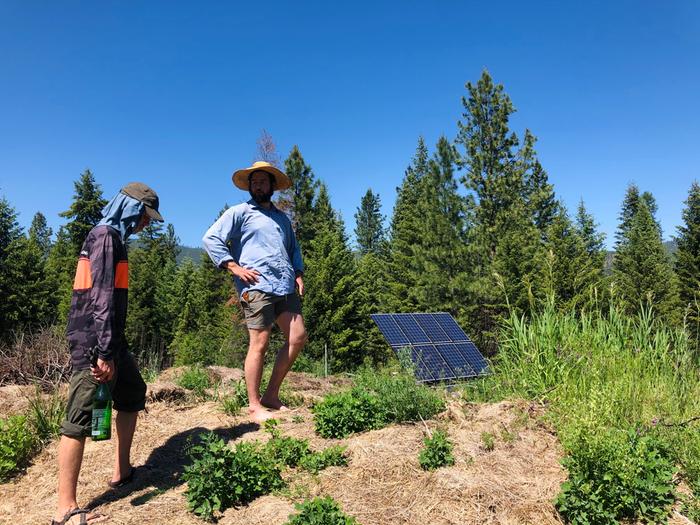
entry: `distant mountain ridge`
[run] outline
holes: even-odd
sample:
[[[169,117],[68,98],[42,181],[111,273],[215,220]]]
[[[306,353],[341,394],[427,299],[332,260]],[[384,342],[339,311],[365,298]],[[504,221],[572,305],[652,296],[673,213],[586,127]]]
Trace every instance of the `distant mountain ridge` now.
[[[179,252],[176,259],[176,263],[179,265],[183,263],[186,259],[190,259],[197,265],[201,263],[201,256],[205,253],[203,249],[196,247],[190,247],[182,245],[178,245]]]

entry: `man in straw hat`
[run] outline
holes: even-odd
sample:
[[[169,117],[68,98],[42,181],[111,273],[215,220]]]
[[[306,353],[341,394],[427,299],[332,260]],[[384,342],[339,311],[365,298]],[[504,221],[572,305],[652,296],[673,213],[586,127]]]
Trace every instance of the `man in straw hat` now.
[[[100,522],[103,516],[78,506],[76,495],[86,436],[91,435],[92,411],[93,400],[98,383],[108,383],[116,412],[116,434],[114,470],[109,486],[115,489],[133,480],[135,470],[130,461],[130,453],[138,412],[144,410],[146,387],[134,359],[127,347],[125,334],[128,294],[128,266],[126,242],[129,235],[142,231],[152,220],[162,222],[157,194],[144,183],[136,182],[125,185],[109,202],[102,211],[103,218],[87,235],[80,252],[74,281],[67,333],[73,370],[70,380],[67,405],[60,431],[58,489],[58,507],[51,525]]]
[[[249,349],[245,360],[244,371],[249,401],[249,414],[254,421],[261,422],[274,416],[271,411],[285,409],[279,397],[280,385],[306,342],[307,336],[301,312],[300,296],[304,293],[302,256],[289,218],[270,201],[274,191],[287,189],[292,185],[289,176],[267,162],[255,162],[252,167],[235,171],[232,179],[235,186],[250,193],[251,200],[229,208],[209,229],[203,237],[204,248],[216,266],[227,270],[234,276],[249,333]],[[265,354],[268,348],[272,326],[275,321],[284,334],[286,342],[278,352],[267,388],[262,397],[259,392]]]

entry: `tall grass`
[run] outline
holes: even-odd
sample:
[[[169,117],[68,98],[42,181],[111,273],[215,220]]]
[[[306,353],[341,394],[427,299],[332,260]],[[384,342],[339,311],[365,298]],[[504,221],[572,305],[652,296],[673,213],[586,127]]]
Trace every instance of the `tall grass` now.
[[[494,374],[471,387],[471,393],[490,398],[518,397],[546,401],[549,407],[548,413],[568,454],[576,457],[582,447],[591,444],[591,436],[625,435],[631,431],[654,436],[696,493],[700,496],[700,420],[694,418],[700,417],[700,371],[692,346],[683,330],[670,328],[657,320],[650,308],[633,318],[627,317],[613,306],[606,313],[561,313],[550,306],[528,319],[512,315],[503,323],[499,354],[494,364]]]

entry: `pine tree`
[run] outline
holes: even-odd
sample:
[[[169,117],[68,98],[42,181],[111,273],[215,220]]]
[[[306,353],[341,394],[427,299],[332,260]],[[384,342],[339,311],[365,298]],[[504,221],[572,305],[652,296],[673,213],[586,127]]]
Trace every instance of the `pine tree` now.
[[[29,231],[29,238],[35,242],[39,247],[44,259],[48,257],[51,246],[52,229],[48,226],[46,218],[41,212],[37,212],[34,216]]]
[[[595,266],[600,267],[602,272],[605,258],[605,248],[604,244],[605,238],[605,234],[598,232],[596,223],[592,215],[587,211],[583,200],[581,199],[577,209],[576,222],[577,231],[583,242],[588,254],[593,260]]]
[[[348,245],[343,220],[333,208],[324,183],[320,183],[319,190],[313,212],[316,222],[316,235],[312,240],[305,256],[305,294],[303,302],[303,312],[309,336],[307,347],[310,356],[321,357],[326,347],[332,356],[331,362],[334,369],[351,367],[361,363],[366,356],[358,333],[369,325],[358,317],[358,291],[354,282],[355,272],[355,259]]]
[[[68,210],[59,214],[59,215],[70,220],[65,227],[76,258],[89,232],[102,218],[102,210],[108,202],[103,197],[100,185],[95,182],[94,174],[87,168],[81,175],[79,180],[74,183],[75,191],[73,202]]]
[[[21,275],[17,275],[16,266],[18,242],[22,237],[22,231],[18,224],[16,211],[3,196],[0,200],[0,298],[0,339],[7,339],[13,330],[16,329],[21,317],[19,310],[19,304],[21,300],[20,290],[18,286],[18,279],[22,279]]]
[[[14,292],[4,297],[5,302],[12,305],[13,314],[16,329],[32,328],[38,326],[48,324],[54,320],[56,301],[54,295],[54,291],[46,277],[45,262],[42,249],[34,240],[22,236],[13,242],[11,249],[13,256],[6,261],[5,270],[14,282]]]
[[[299,243],[303,250],[307,249],[316,232],[313,216],[314,198],[318,187],[318,183],[310,167],[304,160],[296,144],[285,161],[285,170],[292,182],[292,186],[290,190],[291,209],[292,223]]]
[[[559,211],[559,205],[554,194],[553,186],[548,181],[548,177],[537,157],[534,147],[537,139],[530,131],[526,129],[522,147],[519,153],[519,169],[521,170],[524,183],[524,198],[527,203],[536,227],[544,236]]]
[[[384,223],[384,218],[381,213],[381,202],[378,194],[374,194],[370,188],[363,197],[355,215],[356,226],[355,229],[355,237],[359,252],[362,256],[368,253],[381,253],[386,247],[386,241]]]
[[[692,339],[697,347],[700,342],[700,186],[695,180],[691,186],[682,215],[684,224],[678,228],[676,260],[675,267],[679,282],[679,292],[681,303],[687,318],[686,322]]]
[[[57,320],[59,324],[66,324],[71,302],[73,279],[75,274],[77,259],[77,255],[71,242],[67,229],[62,225],[58,231],[55,243],[51,247],[46,263],[46,271],[47,279],[54,291],[53,295],[56,309]]]
[[[422,180],[427,174],[429,167],[429,154],[422,137],[419,137],[415,155],[406,171],[401,185],[397,190],[397,196],[391,220],[389,247],[389,278],[388,285],[390,292],[388,299],[387,310],[394,312],[408,312],[417,311],[419,302],[416,296],[416,285],[420,270],[417,257],[420,247],[420,233],[422,225],[419,207]]]
[[[516,111],[502,85],[495,85],[488,72],[484,71],[476,85],[467,82],[468,98],[463,97],[462,101],[464,108],[463,121],[458,122],[459,131],[456,143],[464,147],[464,152],[460,160],[461,166],[466,169],[466,175],[461,179],[467,188],[477,196],[478,206],[475,211],[475,225],[478,229],[487,257],[493,259],[502,233],[503,226],[509,222],[503,216],[514,206],[520,206],[524,189],[524,182],[516,161],[516,149],[519,143],[516,135],[509,128],[510,115]]]
[[[528,312],[535,298],[543,296],[542,247],[543,232],[537,228],[538,221],[543,227],[550,219],[551,189],[534,153],[534,137],[527,133],[524,149],[518,150],[519,142],[517,137],[509,128],[509,119],[516,109],[501,85],[496,85],[485,70],[476,85],[467,82],[468,97],[463,98],[463,120],[458,123],[459,129],[456,143],[464,148],[459,163],[466,171],[462,181],[476,203],[473,212],[473,225],[470,229],[468,243],[473,274],[470,284],[470,292],[464,303],[469,305],[469,323],[477,333],[482,334],[484,343],[494,339],[499,317],[505,313],[507,303],[518,311]]]
[[[632,225],[634,218],[639,207],[640,202],[644,202],[652,217],[659,233],[661,236],[661,227],[655,217],[657,206],[655,199],[651,193],[645,192],[640,195],[638,187],[632,183],[627,188],[621,211],[619,218],[620,223],[616,235],[616,249],[627,237]]]
[[[156,354],[162,354],[169,342],[169,320],[165,318],[158,292],[162,281],[171,279],[172,275],[165,273],[166,268],[172,268],[178,253],[178,240],[170,223],[164,233],[161,223],[152,223],[140,233],[137,241],[129,252],[130,282],[129,305],[127,327],[127,339],[134,353],[149,356]]]
[[[357,346],[353,362],[357,364],[361,361],[368,360],[375,364],[385,363],[393,354],[376,325],[371,319],[370,315],[376,313],[382,313],[387,311],[389,292],[388,284],[387,257],[386,253],[377,253],[370,251],[360,257],[355,268],[351,298],[353,302],[353,308],[356,312],[356,322],[354,329]]]
[[[418,269],[414,292],[420,311],[447,311],[459,317],[468,280],[469,263],[466,243],[467,229],[467,219],[464,199],[457,192],[457,184],[454,173],[457,155],[454,146],[444,137],[440,137],[435,153],[428,163],[428,170],[419,183],[420,198],[417,204],[418,219],[417,228],[418,237],[415,263]]]
[[[646,199],[639,199],[636,205],[636,211],[632,216],[631,220],[624,224],[627,229],[618,238],[618,248],[614,258],[613,269],[613,276],[615,291],[625,311],[631,315],[637,314],[641,308],[652,306],[657,314],[666,321],[673,323],[678,321],[679,303],[676,279],[668,256],[663,246],[658,226],[649,209]],[[623,205],[623,219],[625,211]]]
[[[554,218],[548,229],[546,245],[550,288],[557,304],[565,311],[590,306],[592,298],[596,297],[596,290],[601,288],[602,274],[602,264],[597,254],[591,255],[587,246],[579,232],[568,216],[564,207],[560,206],[558,214]]]

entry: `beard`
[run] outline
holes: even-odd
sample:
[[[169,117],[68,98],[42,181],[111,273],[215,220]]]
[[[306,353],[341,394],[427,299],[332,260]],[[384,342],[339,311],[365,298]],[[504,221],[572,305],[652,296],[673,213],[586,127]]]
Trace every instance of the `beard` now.
[[[249,190],[249,193],[253,199],[257,204],[262,204],[269,203],[274,192],[272,189],[267,192],[259,191],[255,191]]]

